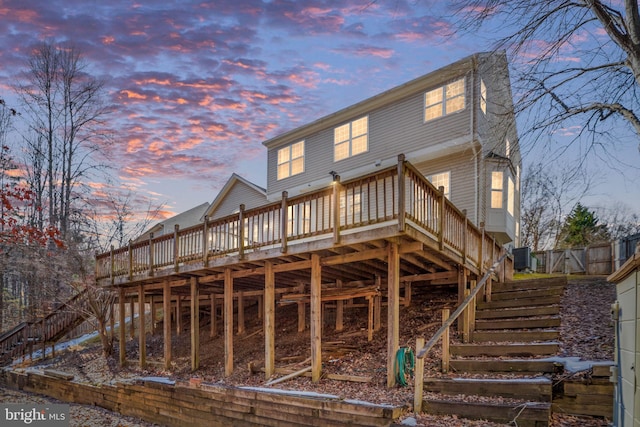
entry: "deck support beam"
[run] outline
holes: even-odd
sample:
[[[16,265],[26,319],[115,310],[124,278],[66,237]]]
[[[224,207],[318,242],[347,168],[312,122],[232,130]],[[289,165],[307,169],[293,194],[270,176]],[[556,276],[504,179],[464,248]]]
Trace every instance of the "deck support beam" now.
[[[145,319],[145,303],[144,288],[142,284],[138,286],[138,290],[139,332],[139,364],[142,369],[146,366],[146,342]]]
[[[224,273],[224,308],[223,310],[224,318],[225,350],[224,348],[225,370],[225,376],[230,376],[233,372],[233,316],[234,312],[233,307],[233,280],[231,268],[225,268]]]
[[[172,358],[172,353],[171,342],[172,338],[171,331],[171,290],[169,281],[165,280],[163,287],[163,329],[164,351],[164,360],[166,369],[170,369]]]
[[[399,251],[397,243],[388,243],[388,254],[387,258],[388,270],[388,302],[387,325],[388,330],[387,335],[387,386],[390,388],[396,386],[396,381],[394,371],[395,356],[399,347],[399,304],[400,272],[399,274],[400,258]]]
[[[275,277],[271,261],[265,261],[265,279],[264,306],[264,326],[265,348],[265,378],[268,379],[275,373]]]
[[[196,277],[192,277],[190,280],[191,302],[190,306],[191,330],[191,370],[194,371],[199,368],[199,296],[198,281]]]
[[[321,292],[321,272],[320,257],[316,254],[311,254],[311,261],[310,302],[310,312],[311,350],[312,382],[316,383],[320,380],[322,359],[321,354],[322,311]]]

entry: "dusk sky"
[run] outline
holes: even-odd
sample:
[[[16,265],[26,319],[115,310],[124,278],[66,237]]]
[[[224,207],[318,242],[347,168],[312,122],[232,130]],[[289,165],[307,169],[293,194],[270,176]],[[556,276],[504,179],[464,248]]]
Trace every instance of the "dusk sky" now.
[[[84,55],[90,73],[106,82],[106,101],[114,107],[108,117],[114,134],[111,162],[122,184],[132,186],[138,194],[151,198],[157,204],[166,203],[166,210],[177,213],[211,200],[234,172],[263,187],[266,183],[266,150],[261,143],[265,140],[415,78],[471,54],[492,49],[488,34],[448,38],[451,26],[442,5],[447,3],[433,0],[411,0],[283,1],[279,0],[187,1],[0,0],[0,96],[10,101],[16,74],[25,69],[25,61],[34,46],[44,40],[73,43]],[[640,211],[636,184],[624,185],[615,173],[601,183],[588,203],[595,205],[624,199],[624,194],[636,194],[623,202]],[[531,141],[522,141],[525,166],[541,154],[530,148]],[[629,169],[626,179],[638,183],[638,170]],[[634,144],[630,160],[635,165],[640,157]]]

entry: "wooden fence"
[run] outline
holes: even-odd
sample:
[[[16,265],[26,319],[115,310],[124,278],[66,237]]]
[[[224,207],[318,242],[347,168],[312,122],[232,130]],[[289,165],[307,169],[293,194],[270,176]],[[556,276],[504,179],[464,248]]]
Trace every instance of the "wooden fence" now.
[[[604,275],[610,275],[615,269],[614,250],[613,243],[604,243],[581,248],[541,251],[531,253],[535,256],[537,263],[536,272],[550,274],[554,273],[571,274]]]
[[[356,228],[381,226],[396,222],[401,233],[409,222],[439,245],[440,250],[446,249],[460,258],[462,263],[484,272],[502,253],[501,246],[468,220],[465,213],[456,208],[444,195],[442,189],[437,189],[401,155],[397,166],[387,168],[365,176],[342,183],[336,181],[328,188],[291,198],[284,191],[281,201],[247,210],[242,204],[238,213],[223,218],[212,220],[206,218],[202,224],[183,229],[176,226],[174,232],[127,245],[96,256],[96,278],[99,284],[107,284],[154,276],[159,269],[178,272],[183,265],[198,263],[207,268],[211,259],[233,254],[243,257],[247,253],[276,248],[285,254],[289,245],[318,238],[332,238],[335,243],[339,242],[342,234]]]

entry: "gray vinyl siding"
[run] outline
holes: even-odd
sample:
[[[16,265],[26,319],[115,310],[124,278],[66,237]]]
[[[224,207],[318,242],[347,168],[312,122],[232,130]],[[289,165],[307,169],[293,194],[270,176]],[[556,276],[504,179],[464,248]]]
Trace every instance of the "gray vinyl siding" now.
[[[244,204],[246,210],[268,204],[266,196],[255,189],[247,185],[240,181],[238,181],[229,191],[224,198],[216,208],[214,212],[210,215],[210,219],[215,219],[227,216],[239,211],[240,204]]]
[[[473,164],[477,159],[474,155],[472,150],[468,149],[448,156],[420,163],[414,166],[425,176],[428,176],[445,172],[450,172],[450,200],[458,209],[467,211],[467,216],[471,221],[475,223],[476,211],[475,212],[476,189],[475,182],[479,178],[475,176],[476,169]],[[479,169],[477,173],[482,173]]]
[[[376,161],[395,158],[400,154],[407,154],[417,150],[442,144],[455,139],[466,137],[470,139],[471,130],[470,111],[470,86],[472,79],[467,75],[466,82],[466,109],[424,123],[424,95],[427,90],[423,90],[399,102],[368,112],[368,151],[334,163],[334,130],[336,126],[332,126],[305,138],[305,165],[303,173],[277,181],[277,151],[288,144],[268,150],[268,194],[272,196],[286,190],[315,181],[325,179],[330,182],[330,171],[334,171],[341,175],[356,168],[370,165],[373,171]],[[361,118],[363,114],[346,119],[342,124]],[[447,82],[453,81],[465,75],[451,77]],[[411,161],[411,157],[407,155],[407,160]],[[300,141],[295,139],[291,144]]]

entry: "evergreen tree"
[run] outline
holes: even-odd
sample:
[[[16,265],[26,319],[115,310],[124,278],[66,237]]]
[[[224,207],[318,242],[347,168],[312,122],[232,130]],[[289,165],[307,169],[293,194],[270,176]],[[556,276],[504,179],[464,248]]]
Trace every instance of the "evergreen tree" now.
[[[584,247],[594,243],[605,241],[609,240],[609,234],[606,225],[601,225],[595,213],[591,211],[580,203],[578,203],[566,219],[562,228],[558,246],[561,248],[567,248]]]

